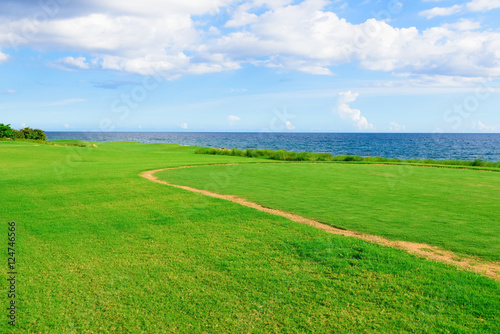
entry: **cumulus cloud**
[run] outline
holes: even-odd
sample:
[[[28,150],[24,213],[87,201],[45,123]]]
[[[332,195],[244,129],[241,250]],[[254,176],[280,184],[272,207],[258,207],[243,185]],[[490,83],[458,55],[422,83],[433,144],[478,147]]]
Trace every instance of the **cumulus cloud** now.
[[[473,0],[463,5],[455,5],[448,7],[435,7],[431,9],[422,11],[418,14],[429,19],[438,16],[447,16],[468,11],[473,12],[484,12],[499,8],[500,8],[500,0]]]
[[[461,77],[500,76],[500,32],[493,30],[480,31],[480,23],[463,19],[458,22],[421,30],[415,27],[399,28],[391,26],[389,21],[370,19],[356,25],[326,9],[329,3],[323,0],[307,0],[300,2],[289,0],[254,0],[242,2],[227,0],[146,0],[139,2],[116,0],[90,0],[86,2],[72,2],[60,9],[62,14],[51,17],[35,28],[34,36],[25,36],[26,27],[31,23],[29,16],[3,16],[0,22],[0,45],[8,45],[14,38],[20,46],[24,46],[84,53],[86,57],[64,57],[55,62],[67,69],[107,69],[148,75],[152,73],[167,79],[174,79],[184,75],[237,70],[245,63],[273,68],[282,71],[299,71],[316,75],[332,75],[334,66],[352,62],[372,71],[407,72],[418,75]],[[491,10],[500,7],[498,0],[472,0],[465,4],[448,7],[436,7],[420,14],[429,18],[458,12]],[[225,23],[225,30],[193,20],[200,15],[214,15],[220,11],[229,16]],[[0,62],[5,61],[7,56],[0,52]],[[5,0],[13,6],[17,1]]]
[[[290,121],[286,121],[285,123],[285,127],[289,130],[294,130],[295,128],[295,127]]]
[[[361,111],[358,109],[352,109],[349,105],[349,103],[353,102],[359,97],[359,93],[348,91],[339,93],[338,100],[337,111],[340,116],[344,119],[348,119],[352,120],[354,125],[360,130],[374,130],[373,124],[369,123],[365,117],[361,115]]]
[[[230,2],[221,0],[202,0],[173,1],[145,0],[146,4],[116,0],[92,1],[92,9],[83,14],[75,12],[71,15],[57,15],[33,28],[34,32],[26,37],[26,27],[33,24],[29,18],[8,19],[0,20],[0,45],[15,42],[16,46],[28,46],[59,49],[87,53],[91,56],[92,65],[98,68],[137,73],[145,75],[153,72],[168,79],[172,79],[187,74],[200,74],[238,69],[239,65],[224,55],[215,53],[205,54],[196,50],[202,41],[202,32],[197,29],[192,19],[192,15],[214,14]],[[89,63],[83,63],[76,58],[66,57],[54,63],[65,69],[88,68]],[[89,3],[79,5],[88,7]]]
[[[491,10],[498,8],[500,8],[500,1],[496,0],[473,0],[466,4],[467,9],[471,11],[477,12],[479,11],[483,12]]]
[[[8,59],[8,55],[5,54],[0,51],[0,63],[1,63],[7,60]]]
[[[59,59],[52,63],[52,66],[60,69],[72,71],[72,70],[81,69],[89,69],[90,67],[88,63],[86,62],[86,58],[84,57],[76,57],[78,58],[70,57],[65,57]]]
[[[233,32],[216,39],[202,46],[203,50],[223,53],[240,62],[255,59],[252,63],[259,66],[302,71],[314,74],[332,74],[330,68],[348,62],[360,62],[361,66],[367,69],[377,71],[407,71],[419,74],[471,77],[470,76],[500,75],[500,33],[492,31],[468,31],[478,26],[470,21],[460,21],[457,25],[431,28],[421,31],[414,27],[404,28],[394,28],[387,22],[370,19],[360,24],[353,24],[338,17],[335,13],[322,10],[323,4],[319,1],[306,1],[295,5],[291,5],[266,12],[260,15],[257,20],[244,29]]]
[[[239,121],[240,119],[241,121],[241,118],[237,116],[231,115],[227,117],[229,118],[228,119],[230,126],[233,126],[235,122]]]
[[[480,121],[476,122],[474,122],[472,127],[474,128],[472,129],[478,130],[482,132],[496,132],[496,131],[498,128],[498,126],[494,125],[487,125]]]
[[[462,5],[454,5],[450,7],[435,7],[431,9],[422,11],[418,14],[425,17],[429,19],[439,16],[447,16],[455,14],[461,12],[463,8]]]
[[[188,129],[188,124],[184,122],[185,123],[180,124],[179,127],[183,129]]]
[[[238,7],[232,14],[232,18],[225,23],[225,27],[233,28],[238,27],[244,26],[257,21],[259,17],[255,14],[246,12],[253,7],[253,3],[244,3]]]
[[[458,21],[454,23],[448,24],[444,24],[443,27],[449,29],[454,30],[465,31],[472,30],[476,30],[481,28],[481,24],[478,22],[462,18]]]
[[[389,129],[391,131],[398,132],[403,131],[407,128],[406,127],[405,125],[401,125],[396,122],[390,122]]]
[[[109,10],[121,12],[121,13],[131,15],[138,14],[143,16],[156,17],[160,17],[164,16],[164,13],[175,13],[179,15],[192,15],[215,14],[223,7],[228,5],[234,1],[232,0],[185,0],[181,1],[175,0],[143,0],[139,2],[135,1],[111,0],[90,0],[91,4],[96,7],[102,7]]]

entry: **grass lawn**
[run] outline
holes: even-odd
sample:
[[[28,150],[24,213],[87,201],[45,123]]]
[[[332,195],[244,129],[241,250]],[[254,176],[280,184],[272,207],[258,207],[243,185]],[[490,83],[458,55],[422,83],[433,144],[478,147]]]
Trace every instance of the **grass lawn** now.
[[[156,174],[158,178],[174,183],[242,197],[266,206],[291,212],[339,227],[387,237],[392,239],[427,243],[460,253],[476,256],[488,260],[500,261],[500,173],[479,171],[401,166],[388,166],[357,164],[334,164],[288,163],[284,164],[259,164],[240,166],[215,166],[163,171]]]
[[[275,332],[302,333],[323,332],[459,332],[500,332],[500,283],[473,273],[458,271],[452,267],[420,259],[398,250],[374,245],[360,240],[330,235],[314,228],[225,201],[154,183],[138,176],[144,170],[187,165],[238,162],[249,162],[248,158],[225,156],[194,155],[195,148],[164,144],[148,145],[133,143],[98,143],[98,147],[79,147],[0,142],[0,216],[4,225],[4,242],[7,249],[7,222],[16,221],[17,317],[16,329],[7,324],[7,282],[1,283],[3,316],[0,325],[0,333],[56,333]],[[319,166],[305,165],[298,167],[273,165],[244,166],[239,174],[232,173],[226,187],[217,189],[222,192],[246,183],[259,185],[254,190],[262,202],[268,198],[266,191],[291,196],[303,182],[297,175],[309,168],[310,181],[307,185],[311,197],[318,189],[323,193],[344,191],[340,189],[321,190]],[[225,179],[224,175],[211,175],[211,169],[184,169],[190,180],[197,180],[204,186],[202,170],[218,185]],[[274,167],[288,169],[290,178],[283,183],[265,183]],[[342,166],[346,180],[359,173],[358,165]],[[332,211],[331,203],[319,198],[316,208],[324,207],[317,214]],[[473,184],[488,183],[486,172],[472,175]],[[260,179],[245,178],[245,174],[263,167]],[[7,254],[3,255],[2,278],[7,274]],[[296,202],[296,208],[303,208],[309,197]],[[355,200],[351,191],[345,193],[344,201]],[[185,176],[172,173],[166,175],[170,179]],[[457,174],[440,174],[442,180]],[[444,170],[420,168],[430,173]],[[395,183],[396,189],[406,181],[402,179]],[[363,210],[371,210],[370,203],[365,203]],[[423,186],[422,196],[430,189]]]

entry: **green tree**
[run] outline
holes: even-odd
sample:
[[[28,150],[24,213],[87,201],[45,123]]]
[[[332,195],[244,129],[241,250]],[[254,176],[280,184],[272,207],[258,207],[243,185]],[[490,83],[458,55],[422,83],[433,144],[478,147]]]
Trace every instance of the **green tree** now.
[[[12,129],[12,137],[10,138],[15,139],[23,139],[24,137],[21,131],[14,129]]]
[[[34,129],[27,127],[24,128],[20,130],[22,134],[24,139],[36,139]]]
[[[44,131],[40,129],[35,129],[33,130],[35,138],[34,139],[46,141],[46,135]]]
[[[10,138],[12,135],[12,130],[10,126],[10,124],[4,125],[6,124],[0,123],[0,137],[6,137]]]
[[[11,130],[10,125],[5,125],[0,123],[0,137],[8,137],[14,139],[20,139],[41,140],[46,141],[47,139],[46,135],[44,131],[40,129],[33,129],[29,127],[26,127],[20,130],[12,129]]]
[[[11,138],[12,136],[12,130],[10,126],[10,124],[5,125],[2,123],[0,123],[0,138],[4,137]]]

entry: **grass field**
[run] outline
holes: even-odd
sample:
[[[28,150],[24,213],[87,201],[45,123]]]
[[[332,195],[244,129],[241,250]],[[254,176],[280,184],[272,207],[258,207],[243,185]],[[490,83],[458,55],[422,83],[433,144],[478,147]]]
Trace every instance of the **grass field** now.
[[[330,235],[311,227],[225,201],[154,183],[138,176],[142,171],[177,166],[260,161],[241,157],[194,155],[195,148],[164,144],[148,145],[133,143],[99,143],[97,147],[48,146],[25,143],[0,142],[0,212],[7,244],[7,222],[16,221],[17,321],[15,330],[7,324],[7,281],[1,284],[3,316],[0,325],[1,333],[57,333],[272,332],[302,333],[323,332],[445,332],[460,333],[500,331],[500,283],[489,278],[411,256],[399,250],[379,246],[355,239]],[[303,182],[296,173],[306,174],[311,180],[303,191],[304,203],[317,191],[325,193],[344,189],[320,190],[330,185],[318,177],[328,177],[327,166],[302,165],[298,167],[274,164],[243,166],[240,173],[230,171],[230,180],[226,183],[226,175],[206,171],[221,192],[246,184],[255,184],[256,201],[267,201],[266,192],[291,196]],[[374,177],[361,176],[360,166],[345,165],[334,174],[351,181],[358,174],[350,188],[363,192],[361,185]],[[480,179],[494,173],[475,172],[467,194],[481,208],[491,202],[470,192],[480,184],[486,189],[492,180]],[[205,186],[201,167],[166,176],[194,180]],[[290,172],[287,182],[266,184],[274,167]],[[327,214],[334,209],[319,196],[313,214]],[[396,190],[408,182],[405,174],[396,174],[391,182]],[[439,180],[461,181],[465,174],[440,174]],[[380,168],[379,173],[395,173],[395,166],[367,166]],[[442,169],[422,168],[408,177],[417,178],[421,170],[431,174]],[[249,175],[259,170],[253,168],[269,168],[255,180]],[[349,190],[344,197],[344,203],[357,200]],[[428,193],[432,183],[420,188],[420,198]],[[350,211],[371,210],[370,202]],[[355,224],[344,207],[345,222]],[[465,252],[481,248],[463,246]],[[422,207],[407,206],[417,213]],[[495,258],[494,254],[484,253],[484,258]],[[4,265],[1,270],[4,278],[8,267]],[[287,202],[278,198],[277,204]]]
[[[487,260],[500,261],[500,173],[440,168],[406,167],[372,165],[317,164],[291,163],[287,164],[259,164],[240,166],[217,166],[170,170],[157,173],[157,177],[173,183],[213,191],[219,193],[236,195],[265,206],[280,209],[324,222],[334,226],[388,237],[392,239],[427,243],[460,253],[480,257]]]

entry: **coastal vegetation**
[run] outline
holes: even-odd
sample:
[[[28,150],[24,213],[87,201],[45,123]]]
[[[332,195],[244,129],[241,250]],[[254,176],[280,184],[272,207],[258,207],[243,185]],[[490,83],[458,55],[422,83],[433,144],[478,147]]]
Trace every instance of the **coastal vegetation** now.
[[[380,219],[380,233],[392,224],[392,230],[402,229],[406,220],[417,230],[430,224],[443,229],[449,224],[473,237],[466,217],[477,219],[476,237],[471,240],[454,240],[464,253],[473,254],[487,238],[498,238],[498,218],[492,215],[499,174],[478,171],[394,166],[300,163],[236,156],[193,154],[197,148],[170,144],[108,143],[79,147],[56,141],[51,146],[18,141],[0,141],[0,215],[5,223],[16,221],[16,257],[18,269],[18,322],[14,328],[1,321],[1,333],[82,333],[247,332],[413,332],[492,333],[500,331],[500,283],[477,273],[460,270],[453,266],[422,259],[400,250],[381,246],[357,239],[328,234],[318,229],[230,202],[152,182],[139,176],[144,171],[170,167],[215,165],[210,167],[189,168],[162,172],[159,176],[171,182],[187,183],[224,192],[244,195],[255,201],[297,212],[312,218],[332,217],[334,224],[353,228],[367,224],[369,214]],[[393,185],[394,197],[407,196],[394,205],[386,205],[382,195],[386,191],[380,175]],[[451,200],[458,200],[457,213],[446,218],[447,206]],[[429,243],[439,239],[433,233],[418,235]],[[495,259],[494,253],[479,250],[480,259]],[[6,292],[0,299],[4,306],[9,302]],[[247,183],[255,191],[252,195],[245,189]],[[426,208],[431,197],[436,208]],[[439,214],[437,207],[443,207],[444,215]],[[457,234],[450,234],[449,239],[457,239]],[[360,195],[369,202],[356,200]],[[216,166],[230,163],[243,165]],[[209,183],[220,185],[216,190]],[[386,215],[392,222],[384,222]]]
[[[449,160],[417,159],[408,159],[406,160],[394,158],[374,157],[362,157],[355,155],[339,155],[335,156],[329,153],[298,152],[281,150],[249,149],[242,150],[238,149],[200,148],[195,151],[196,154],[225,155],[267,159],[287,161],[335,162],[379,163],[405,164],[426,165],[433,165],[438,166],[440,165],[462,167],[475,167],[498,168],[500,171],[500,162],[491,162],[480,159],[475,159],[471,161]]]
[[[12,129],[9,124],[6,125],[0,122],[0,138],[7,138],[15,140],[31,140],[46,141],[47,139],[46,135],[44,131],[40,129],[33,129],[29,127],[25,127],[19,130]]]

